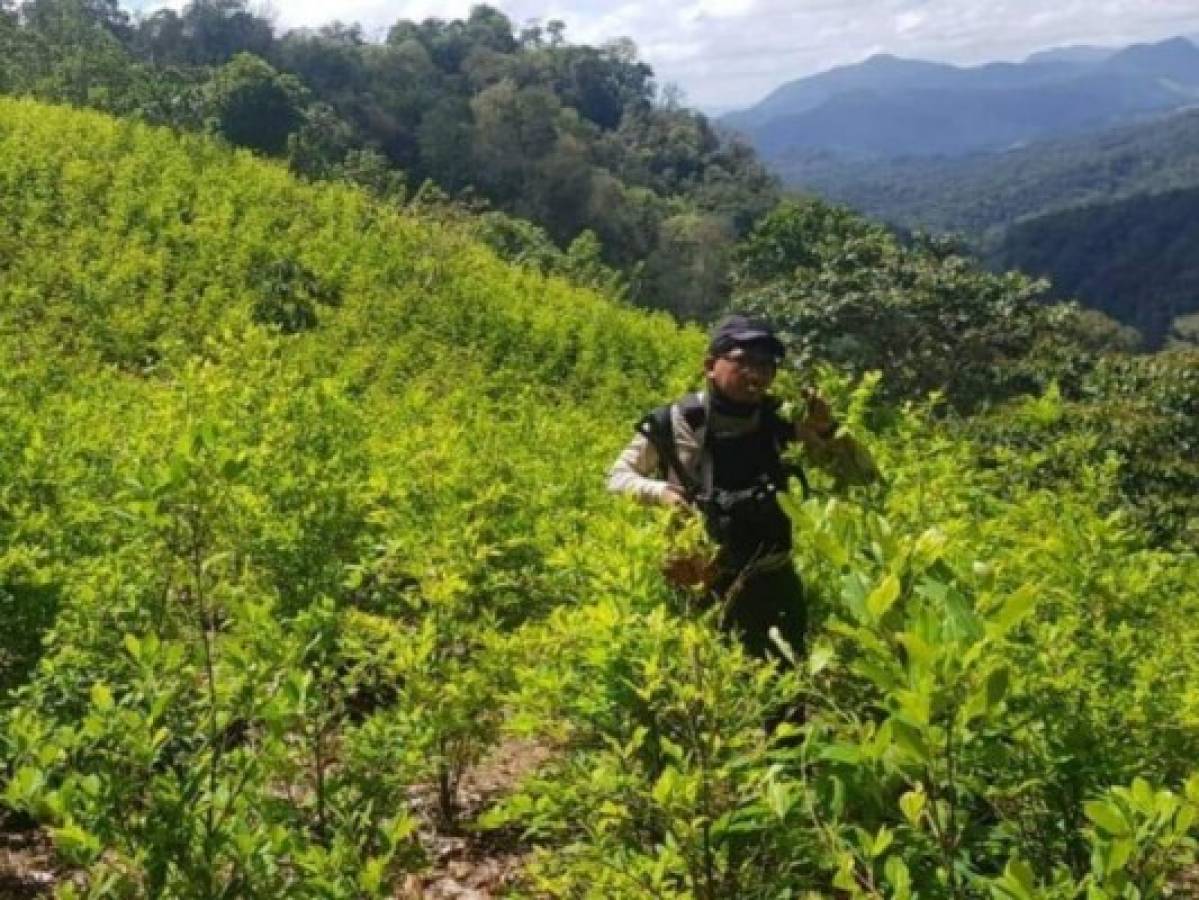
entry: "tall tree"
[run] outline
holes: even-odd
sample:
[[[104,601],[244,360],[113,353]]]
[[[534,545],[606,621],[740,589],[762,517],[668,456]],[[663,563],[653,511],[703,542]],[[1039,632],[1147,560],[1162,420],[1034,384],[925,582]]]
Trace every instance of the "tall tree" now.
[[[23,46],[22,35],[19,29],[16,10],[9,0],[0,0],[0,92],[10,92],[15,89],[20,68],[20,62],[23,55]]]
[[[646,262],[647,291],[655,301],[686,319],[707,320],[718,314],[728,301],[728,258],[733,246],[733,237],[725,224],[713,217],[696,213],[683,213],[661,221],[656,247]]]
[[[501,202],[514,203],[519,201],[537,161],[549,153],[557,138],[556,120],[561,108],[554,94],[544,87],[519,88],[513,81],[507,80],[482,92],[471,101],[474,123],[474,156],[481,186]]]
[[[131,58],[122,41],[128,35],[128,18],[116,3],[105,0],[30,0],[20,7],[20,18],[23,34],[19,43],[20,69],[16,74],[16,88],[40,96],[82,105],[95,105],[116,112],[129,112],[127,101],[137,90],[138,73],[133,71]]]
[[[208,88],[208,102],[213,129],[235,145],[251,148],[272,155],[280,155],[286,150],[289,136],[301,126],[306,97],[303,87],[293,76],[280,74],[262,59],[248,54],[240,54],[218,72]]]
[[[456,192],[467,186],[471,181],[473,150],[473,118],[470,104],[463,98],[451,95],[443,98],[424,115],[418,130],[418,139],[422,173],[449,191]]]
[[[192,0],[182,11],[181,19],[183,35],[186,39],[186,62],[198,65],[220,65],[232,59],[239,53],[250,53],[264,58],[270,55],[275,40],[269,20],[251,13],[245,0]]]
[[[993,274],[961,255],[953,243],[923,238],[906,245],[881,226],[813,200],[782,205],[759,223],[738,255],[736,282],[743,286],[734,301],[737,308],[773,319],[789,337],[799,361],[824,360],[855,372],[882,370],[886,389],[902,397],[940,390],[963,409],[1034,386],[1024,360],[1038,336],[1049,330],[1042,301],[1048,286],[1017,273]]]

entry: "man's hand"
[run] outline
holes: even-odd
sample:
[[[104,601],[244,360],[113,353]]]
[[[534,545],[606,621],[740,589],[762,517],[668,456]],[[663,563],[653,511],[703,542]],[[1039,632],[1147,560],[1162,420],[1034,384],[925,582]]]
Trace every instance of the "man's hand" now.
[[[662,500],[663,504],[669,507],[686,507],[690,505],[681,489],[675,485],[670,484],[662,494]]]
[[[835,434],[838,427],[827,401],[823,398],[812,388],[804,388],[802,394],[806,403],[806,413],[803,419],[797,423],[796,430],[797,436],[806,441],[815,438],[824,441],[831,439]]]
[[[837,434],[841,429],[827,402],[812,389],[807,387],[802,393],[806,403],[806,416],[795,424],[795,432],[798,439],[803,442],[809,461],[832,474],[840,486],[868,484],[881,478],[878,467],[866,448],[847,433]]]

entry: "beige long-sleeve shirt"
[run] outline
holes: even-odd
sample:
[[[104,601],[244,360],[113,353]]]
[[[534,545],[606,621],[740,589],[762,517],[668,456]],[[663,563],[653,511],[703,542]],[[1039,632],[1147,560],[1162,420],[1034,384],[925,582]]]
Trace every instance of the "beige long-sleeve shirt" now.
[[[645,435],[637,432],[609,469],[607,483],[608,491],[629,495],[646,504],[664,503],[664,495],[670,486],[683,488],[676,474],[669,470],[666,481],[657,477],[661,467],[658,451]],[[691,477],[707,491],[712,487],[712,462],[710,456],[702,452],[706,427],[693,430],[677,403],[671,406],[671,418],[678,461]],[[700,399],[706,401],[706,396],[700,393]]]

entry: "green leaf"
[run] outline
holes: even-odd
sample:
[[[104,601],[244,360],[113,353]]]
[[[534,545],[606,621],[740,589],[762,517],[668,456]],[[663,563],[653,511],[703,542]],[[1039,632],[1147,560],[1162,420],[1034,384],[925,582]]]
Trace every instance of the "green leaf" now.
[[[901,748],[915,761],[921,764],[926,764],[930,758],[930,753],[924,737],[917,729],[910,724],[900,719],[893,717],[888,720],[892,727],[895,743]]]
[[[810,674],[814,676],[818,674],[828,667],[836,658],[836,651],[831,645],[823,643],[819,643],[813,649],[809,655],[808,660],[808,666]]]
[[[879,858],[889,849],[894,840],[894,832],[885,826],[881,826],[875,836],[870,849],[870,854],[872,858]]]
[[[1097,800],[1084,803],[1083,810],[1086,817],[1100,829],[1113,837],[1126,837],[1131,835],[1132,830],[1123,813],[1116,805],[1107,801]]]
[[[95,682],[90,689],[90,699],[93,706],[99,711],[103,712],[111,710],[114,706],[114,697],[109,687],[101,682]]]
[[[1001,666],[988,672],[985,682],[973,692],[969,698],[965,708],[965,715],[968,720],[986,716],[1005,696],[1009,682],[1009,672],[1006,667]]]
[[[879,660],[864,658],[859,658],[852,664],[852,670],[870,681],[882,690],[889,692],[896,689],[901,682],[899,677],[892,667]]]
[[[850,612],[854,620],[858,622],[864,622],[868,620],[869,616],[866,603],[869,583],[868,579],[860,572],[851,572],[843,577],[841,586],[840,595],[842,601]]]
[[[60,827],[51,829],[50,833],[57,849],[67,860],[79,865],[88,865],[98,858],[103,848],[99,838],[85,830],[75,822],[69,822]]]
[[[1130,787],[1130,796],[1135,807],[1146,814],[1150,814],[1154,811],[1155,799],[1153,788],[1145,778],[1139,776],[1134,778]]]
[[[994,635],[1001,636],[1007,633],[1027,615],[1035,607],[1038,597],[1037,588],[1029,583],[1018,588],[989,619],[988,623]]]
[[[668,766],[662,773],[654,785],[651,794],[654,801],[661,806],[668,805],[674,794],[679,778],[679,773],[674,767]]]
[[[891,900],[907,900],[911,895],[911,877],[908,867],[902,858],[898,856],[892,856],[887,859],[884,869],[884,874],[892,889]]]
[[[983,623],[971,607],[967,598],[951,586],[945,595],[944,602],[945,621],[944,626],[944,637],[949,640],[971,643],[982,637],[984,633]]]
[[[899,701],[899,711],[905,719],[910,720],[913,725],[920,728],[927,727],[931,719],[931,712],[932,698],[928,692],[926,687],[922,685],[919,689],[897,691],[894,696]]]
[[[1024,860],[1012,859],[1008,863],[1000,880],[1000,886],[1008,893],[1017,900],[1036,900],[1037,890],[1035,875],[1031,867]]]
[[[898,634],[896,638],[908,653],[909,668],[929,668],[936,662],[937,652],[930,644],[917,634],[909,631]]]
[[[1124,869],[1133,855],[1136,849],[1135,841],[1129,838],[1115,838],[1108,849],[1105,870],[1105,874],[1110,875]]]
[[[26,811],[30,810],[34,802],[44,790],[46,782],[44,773],[36,768],[26,766],[20,768],[12,777],[5,786],[3,797],[7,803],[17,809]]]
[[[1183,834],[1187,834],[1198,819],[1199,821],[1199,807],[1187,804],[1180,807],[1175,815],[1174,827],[1176,832]]]
[[[927,568],[943,556],[949,540],[944,530],[938,527],[933,527],[922,533],[916,541],[912,551],[913,558],[919,562],[922,568]]]
[[[855,893],[858,887],[854,878],[854,859],[851,853],[839,853],[837,870],[833,879],[833,886],[840,890]]]
[[[901,591],[901,584],[899,578],[893,574],[889,574],[883,580],[868,596],[866,600],[866,608],[872,618],[876,622],[880,620],[899,598]]]
[[[360,871],[358,880],[360,889],[369,896],[379,895],[382,891],[388,865],[390,860],[385,856],[373,856],[368,859]]]
[[[785,820],[795,802],[796,798],[788,786],[774,779],[767,787],[767,800],[771,810],[778,819]]]
[[[1006,695],[1010,682],[1010,672],[1006,666],[1001,666],[990,672],[987,678],[985,688],[987,702],[989,707],[993,707],[1002,701]]]
[[[1199,774],[1193,774],[1186,782],[1184,788],[1184,793],[1187,799],[1192,803],[1199,804]]]
[[[919,827],[920,821],[926,805],[926,796],[923,791],[907,791],[900,797],[899,805],[907,821],[914,827]]]
[[[864,757],[861,749],[856,745],[841,743],[825,746],[820,753],[820,758],[827,761],[840,762],[852,765],[857,765],[861,763]]]

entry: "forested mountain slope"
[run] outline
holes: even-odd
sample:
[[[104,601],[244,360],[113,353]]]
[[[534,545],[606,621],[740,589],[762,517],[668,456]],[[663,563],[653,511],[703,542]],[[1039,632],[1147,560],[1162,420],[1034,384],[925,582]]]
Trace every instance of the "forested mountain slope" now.
[[[571,247],[591,271],[604,264],[622,277],[600,279],[644,306],[670,309],[684,318],[710,317],[723,303],[730,246],[777,199],[777,185],[747,146],[719,134],[704,116],[682,107],[659,92],[651,70],[627,39],[596,47],[568,43],[561,21],[519,28],[494,6],[478,5],[463,19],[396,20],[383,40],[369,40],[359,26],[332,22],[325,28],[275,34],[268,19],[241,0],[191,0],[179,10],[164,7],[134,19],[114,0],[26,0],[0,6],[0,91],[87,106],[185,130],[208,132],[266,155],[287,159],[292,170],[308,178],[355,182],[395,201],[451,199],[477,212],[484,208],[531,222],[542,230],[528,242]]]
[[[813,471],[814,497],[786,494],[811,605],[810,653],[793,667],[755,664],[722,637],[700,586],[668,588],[659,574],[663,553],[702,550],[700,529],[602,495],[603,471],[644,409],[693,385],[704,341],[697,332],[502,262],[456,221],[405,211],[346,185],[304,183],[278,166],[199,138],[63,108],[0,99],[0,595],[7,627],[0,648],[4,828],[44,828],[56,855],[60,896],[381,898],[416,889],[438,859],[437,834],[512,848],[523,862],[518,890],[540,895],[651,898],[821,896],[1158,896],[1195,858],[1199,752],[1199,563],[1176,531],[1154,545],[1121,503],[1123,461],[1101,443],[1114,421],[1156,420],[1190,441],[1195,378],[1183,356],[1166,379],[1169,418],[1150,404],[1089,424],[1080,405],[1052,389],[997,410],[984,440],[938,423],[926,407],[879,404],[873,384],[811,368],[850,432],[872,447],[887,481],[851,489]],[[462,822],[460,779],[484,755],[513,734],[538,742],[549,762],[483,816]],[[908,259],[891,291],[914,279],[919,303],[978,275],[949,256],[940,272]],[[767,742],[762,723],[802,698],[805,726]],[[854,241],[880,244],[873,232],[819,250],[850,282]],[[1112,374],[1128,385],[1144,373],[1133,359]],[[778,390],[796,400],[799,373],[786,373]],[[1161,387],[1136,381],[1137,403]]]
[[[1164,345],[1176,320],[1199,311],[1199,186],[1188,189],[1141,195],[1110,203],[1093,204],[1038,217],[1016,224],[1006,231],[994,253],[995,265],[1049,277],[1059,297],[1086,297],[1088,304],[1140,330],[1151,348]]]
[[[1039,143],[1011,152],[950,159],[909,159],[869,165],[845,165],[826,155],[795,162],[806,188],[906,228],[959,235],[998,270],[1013,268],[1052,279],[1054,296],[1077,300],[1141,331],[1148,349],[1163,346],[1176,318],[1195,311],[1194,191],[1199,188],[1199,112],[1187,111],[1160,120],[1084,138]]]
[[[953,158],[899,159],[861,164],[843,162],[830,155],[797,156],[783,165],[784,178],[797,186],[906,228],[958,232],[976,238],[1027,217],[1090,203],[1104,203],[1141,193],[1155,193],[1199,185],[1199,111],[1186,111],[1164,118],[1084,137],[1045,141],[1005,152]]]

